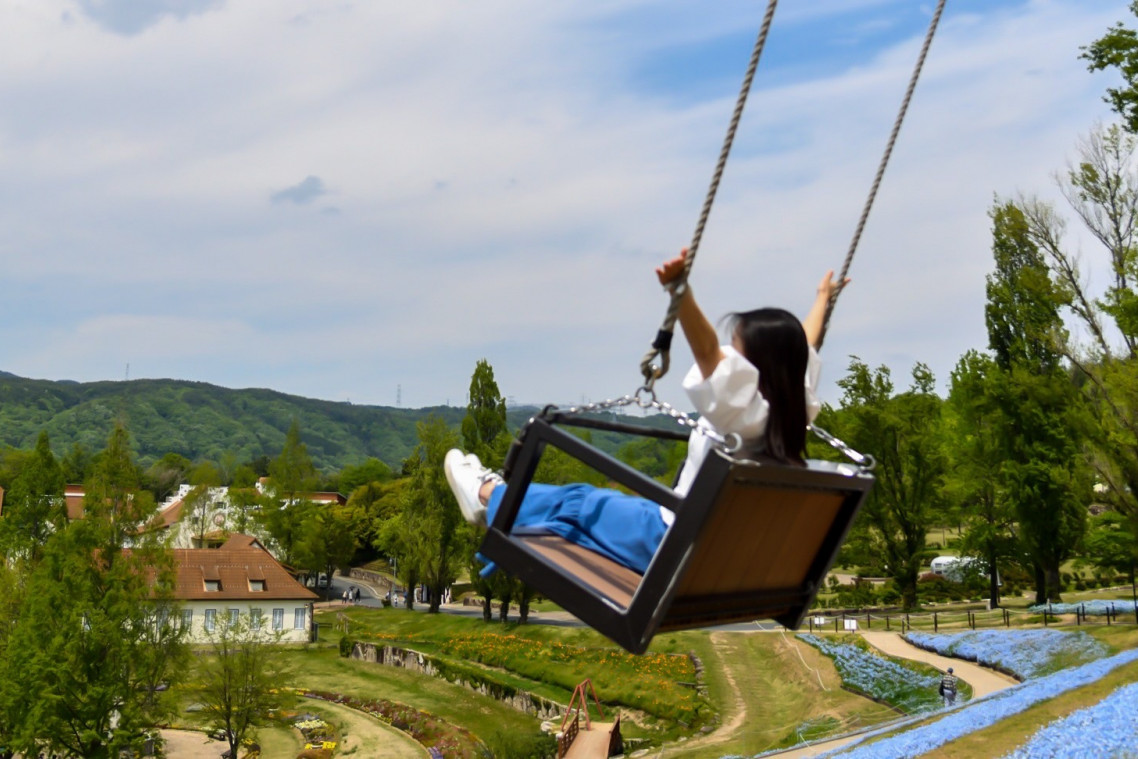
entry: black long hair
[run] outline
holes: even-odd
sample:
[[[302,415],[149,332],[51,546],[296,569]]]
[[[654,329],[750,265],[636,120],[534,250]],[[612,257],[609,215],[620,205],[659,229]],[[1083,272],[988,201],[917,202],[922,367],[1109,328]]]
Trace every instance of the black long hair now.
[[[804,463],[807,421],[804,381],[809,354],[806,336],[801,322],[790,312],[777,308],[763,308],[750,311],[730,314],[726,318],[731,334],[737,337],[744,357],[759,370],[758,388],[769,404],[769,417],[761,443],[763,454],[784,463]]]

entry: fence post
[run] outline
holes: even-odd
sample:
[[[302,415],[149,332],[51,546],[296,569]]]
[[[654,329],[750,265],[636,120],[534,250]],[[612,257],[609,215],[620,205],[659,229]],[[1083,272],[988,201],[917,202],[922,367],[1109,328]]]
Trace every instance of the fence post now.
[[[890,629],[890,618],[887,614],[885,617],[886,625],[886,630],[889,631]]]
[[[871,629],[871,617],[869,612],[867,610],[866,617],[866,627],[867,629]]]
[[[1081,605],[1076,607],[1076,620],[1077,626],[1081,625]]]
[[[814,617],[810,615],[809,620],[809,631],[812,635],[813,629]]]
[[[938,612],[934,612],[934,632],[938,632],[939,628],[938,621]]]
[[[969,620],[971,629],[974,630],[976,629],[976,618],[974,613],[970,611],[969,614]]]
[[[1003,612],[1005,627],[1010,628],[1010,612],[1006,608],[1002,610]]]
[[[839,617],[835,617],[834,620],[835,632],[836,634],[839,630]],[[844,621],[844,615],[843,613],[842,618]]]

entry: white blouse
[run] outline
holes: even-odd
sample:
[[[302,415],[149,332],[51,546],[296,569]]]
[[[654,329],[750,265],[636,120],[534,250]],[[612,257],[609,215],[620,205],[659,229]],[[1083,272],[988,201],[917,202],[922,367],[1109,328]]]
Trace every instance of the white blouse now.
[[[742,438],[744,445],[754,444],[762,438],[769,416],[769,403],[758,390],[759,371],[732,346],[720,346],[724,356],[709,377],[704,378],[698,365],[693,365],[683,380],[682,386],[700,415],[697,427],[690,436],[687,457],[675,489],[678,494],[686,496],[699,469],[713,445],[713,441],[700,430],[711,429],[723,437],[734,432]],[[811,346],[804,380],[807,421],[812,422],[822,408],[817,394],[821,365],[817,351]],[[660,513],[668,525],[675,519],[673,513],[662,508]]]

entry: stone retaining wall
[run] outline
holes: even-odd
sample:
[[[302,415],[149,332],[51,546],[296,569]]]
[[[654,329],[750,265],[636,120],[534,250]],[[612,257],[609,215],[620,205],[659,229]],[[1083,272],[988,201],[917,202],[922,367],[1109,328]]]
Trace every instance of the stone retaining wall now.
[[[355,642],[350,658],[370,663],[401,668],[439,678],[499,701],[517,710],[544,720],[555,720],[562,716],[564,706],[525,691],[519,690],[512,693],[503,686],[488,682],[472,682],[460,677],[453,679],[429,656],[413,650],[392,646],[381,646],[369,643]]]

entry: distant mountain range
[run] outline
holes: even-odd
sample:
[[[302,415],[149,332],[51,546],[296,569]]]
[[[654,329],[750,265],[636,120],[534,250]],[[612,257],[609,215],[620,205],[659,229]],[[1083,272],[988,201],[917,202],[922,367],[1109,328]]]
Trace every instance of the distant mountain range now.
[[[192,460],[219,459],[226,453],[233,453],[241,463],[265,455],[273,458],[281,451],[289,425],[296,419],[304,442],[317,467],[326,473],[375,457],[398,469],[417,443],[417,423],[435,415],[456,428],[466,413],[465,407],[440,406],[417,409],[359,405],[310,399],[265,389],[230,389],[199,382],[147,379],[82,383],[28,379],[0,371],[0,444],[31,450],[41,430],[47,429],[56,455],[63,455],[77,443],[94,453],[104,448],[116,418],[124,421],[141,464],[147,465],[169,453],[178,453]],[[539,408],[528,406],[508,409],[510,428],[519,429]]]

